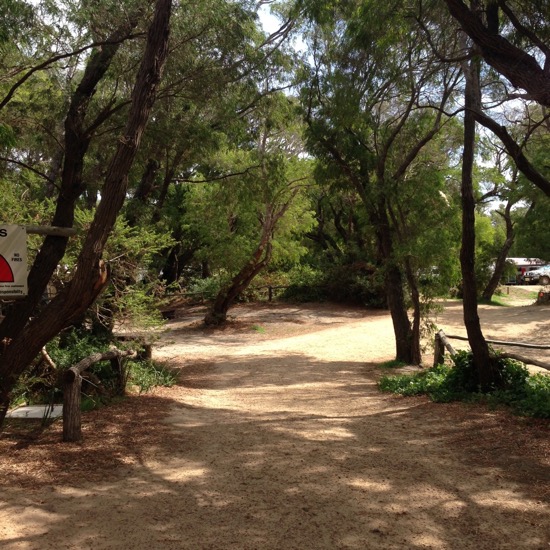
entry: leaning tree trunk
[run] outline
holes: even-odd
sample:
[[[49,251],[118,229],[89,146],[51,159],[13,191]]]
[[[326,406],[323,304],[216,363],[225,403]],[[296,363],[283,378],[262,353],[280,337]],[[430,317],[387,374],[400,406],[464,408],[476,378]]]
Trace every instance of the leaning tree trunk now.
[[[79,256],[73,279],[63,292],[57,295],[40,314],[13,337],[0,359],[0,427],[5,417],[10,403],[10,394],[20,375],[44,345],[64,328],[80,317],[93,302],[108,282],[108,270],[101,259],[102,252],[126,196],[127,178],[138,148],[154,102],[168,50],[168,39],[172,0],[157,0],[154,17],[149,29],[145,50],[136,79],[128,121],[110,165],[102,191],[102,200],[99,205]]]
[[[228,287],[222,289],[218,294],[212,306],[207,313],[204,319],[204,323],[208,326],[218,326],[224,324],[227,319],[227,314],[229,309],[237,297],[245,290],[260,271],[269,263],[271,256],[272,246],[269,238],[263,239],[255,251],[251,259],[239,272],[232,280]]]
[[[261,217],[262,223],[262,230],[258,245],[249,261],[232,280],[228,287],[221,290],[205,317],[204,322],[208,327],[224,324],[227,319],[227,313],[236,298],[245,290],[260,271],[269,264],[272,254],[272,242],[274,232],[278,223],[287,211],[298,191],[297,189],[292,192],[286,202],[278,206],[272,203],[265,204],[265,211]]]
[[[56,204],[56,209],[51,222],[53,226],[66,227],[73,227],[76,201],[85,190],[83,175],[84,160],[92,137],[88,128],[98,122],[86,120],[90,104],[98,85],[111,65],[113,59],[124,39],[127,38],[143,14],[141,10],[136,10],[124,23],[109,36],[107,43],[93,52],[85,68],[83,76],[72,97],[65,121],[64,159],[59,193]],[[65,253],[68,237],[47,236],[42,244],[28,275],[28,295],[18,303],[18,307],[13,309],[0,325],[0,339],[16,337],[33,314],[42,297],[51,277]]]
[[[466,79],[465,96],[464,129],[464,145],[462,161],[461,189],[462,207],[462,242],[460,257],[463,287],[463,311],[465,325],[481,389],[485,391],[498,382],[498,371],[495,359],[491,356],[489,347],[482,333],[477,304],[477,285],[475,271],[475,202],[473,186],[473,171],[475,152],[476,125],[474,111],[480,107],[479,60],[474,59],[466,65],[464,70]]]
[[[506,239],[501,249],[498,257],[495,263],[494,271],[487,285],[482,294],[482,299],[489,302],[490,301],[500,282],[506,266],[506,260],[509,252],[514,242],[515,237],[513,224],[510,213],[512,204],[509,200],[502,215],[506,224]]]

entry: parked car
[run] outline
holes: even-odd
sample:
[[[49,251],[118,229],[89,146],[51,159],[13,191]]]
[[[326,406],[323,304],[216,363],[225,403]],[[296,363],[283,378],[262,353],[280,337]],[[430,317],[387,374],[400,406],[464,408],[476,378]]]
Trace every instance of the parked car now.
[[[548,265],[532,270],[526,272],[523,278],[524,282],[530,284],[537,284],[546,285],[550,284],[550,265]]]

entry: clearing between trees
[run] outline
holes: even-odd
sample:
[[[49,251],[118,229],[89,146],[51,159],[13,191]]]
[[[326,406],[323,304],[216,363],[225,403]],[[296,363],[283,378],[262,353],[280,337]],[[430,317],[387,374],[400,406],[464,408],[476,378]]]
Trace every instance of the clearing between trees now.
[[[21,441],[13,427],[0,440],[1,485],[0,536],[3,550],[66,549],[320,549],[550,549],[550,422],[516,417],[481,405],[434,404],[423,398],[402,398],[377,392],[376,382],[384,372],[379,364],[393,358],[394,342],[389,313],[318,304],[303,306],[279,305],[244,305],[234,308],[235,319],[224,329],[204,329],[200,324],[204,308],[179,310],[155,350],[156,357],[167,361],[180,371],[178,385],[133,397],[85,415],[83,444],[60,444],[61,423],[55,423],[44,433]],[[481,319],[487,338],[541,342],[547,336],[550,305],[504,307],[480,306]],[[436,320],[445,331],[461,334],[461,305],[451,302]]]

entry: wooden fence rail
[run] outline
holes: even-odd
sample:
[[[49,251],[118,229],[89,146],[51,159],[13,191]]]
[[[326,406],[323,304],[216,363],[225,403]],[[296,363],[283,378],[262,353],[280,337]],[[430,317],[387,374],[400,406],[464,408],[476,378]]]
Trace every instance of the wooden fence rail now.
[[[456,352],[450,342],[450,338],[463,341],[468,341],[468,337],[453,335],[447,335],[440,329],[435,335],[434,350],[434,366],[443,362],[445,350],[449,351],[452,356]],[[507,358],[513,359],[545,369],[550,371],[550,364],[536,359],[526,357],[516,354],[506,352],[502,352],[501,356]],[[542,345],[516,342],[512,342],[493,340],[485,340],[490,344],[533,349],[550,350],[550,345]]]
[[[63,386],[63,441],[68,442],[75,442],[81,440],[82,436],[81,425],[81,397],[82,373],[94,364],[100,361],[109,360],[113,362],[118,366],[121,358],[135,355],[135,351],[131,350],[122,351],[115,348],[107,352],[102,353],[100,352],[92,354],[67,370],[64,375]]]

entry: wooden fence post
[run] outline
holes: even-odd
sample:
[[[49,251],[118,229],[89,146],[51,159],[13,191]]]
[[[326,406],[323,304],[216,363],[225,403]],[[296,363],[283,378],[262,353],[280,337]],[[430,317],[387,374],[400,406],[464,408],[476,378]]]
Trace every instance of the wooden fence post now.
[[[121,351],[115,348],[107,352],[102,353],[100,352],[92,354],[67,370],[64,376],[63,423],[63,442],[76,442],[82,440],[81,421],[81,397],[82,373],[88,368],[99,361],[108,360],[119,359],[126,356],[132,356],[136,354],[134,350]]]
[[[434,367],[444,362],[444,356],[445,348],[442,342],[441,337],[438,331],[435,336],[434,347],[434,360],[433,365]]]
[[[81,431],[81,395],[82,377],[79,371],[75,367],[71,367],[66,372],[64,376],[63,393],[63,441],[68,442],[73,442],[80,441],[82,436]]]

